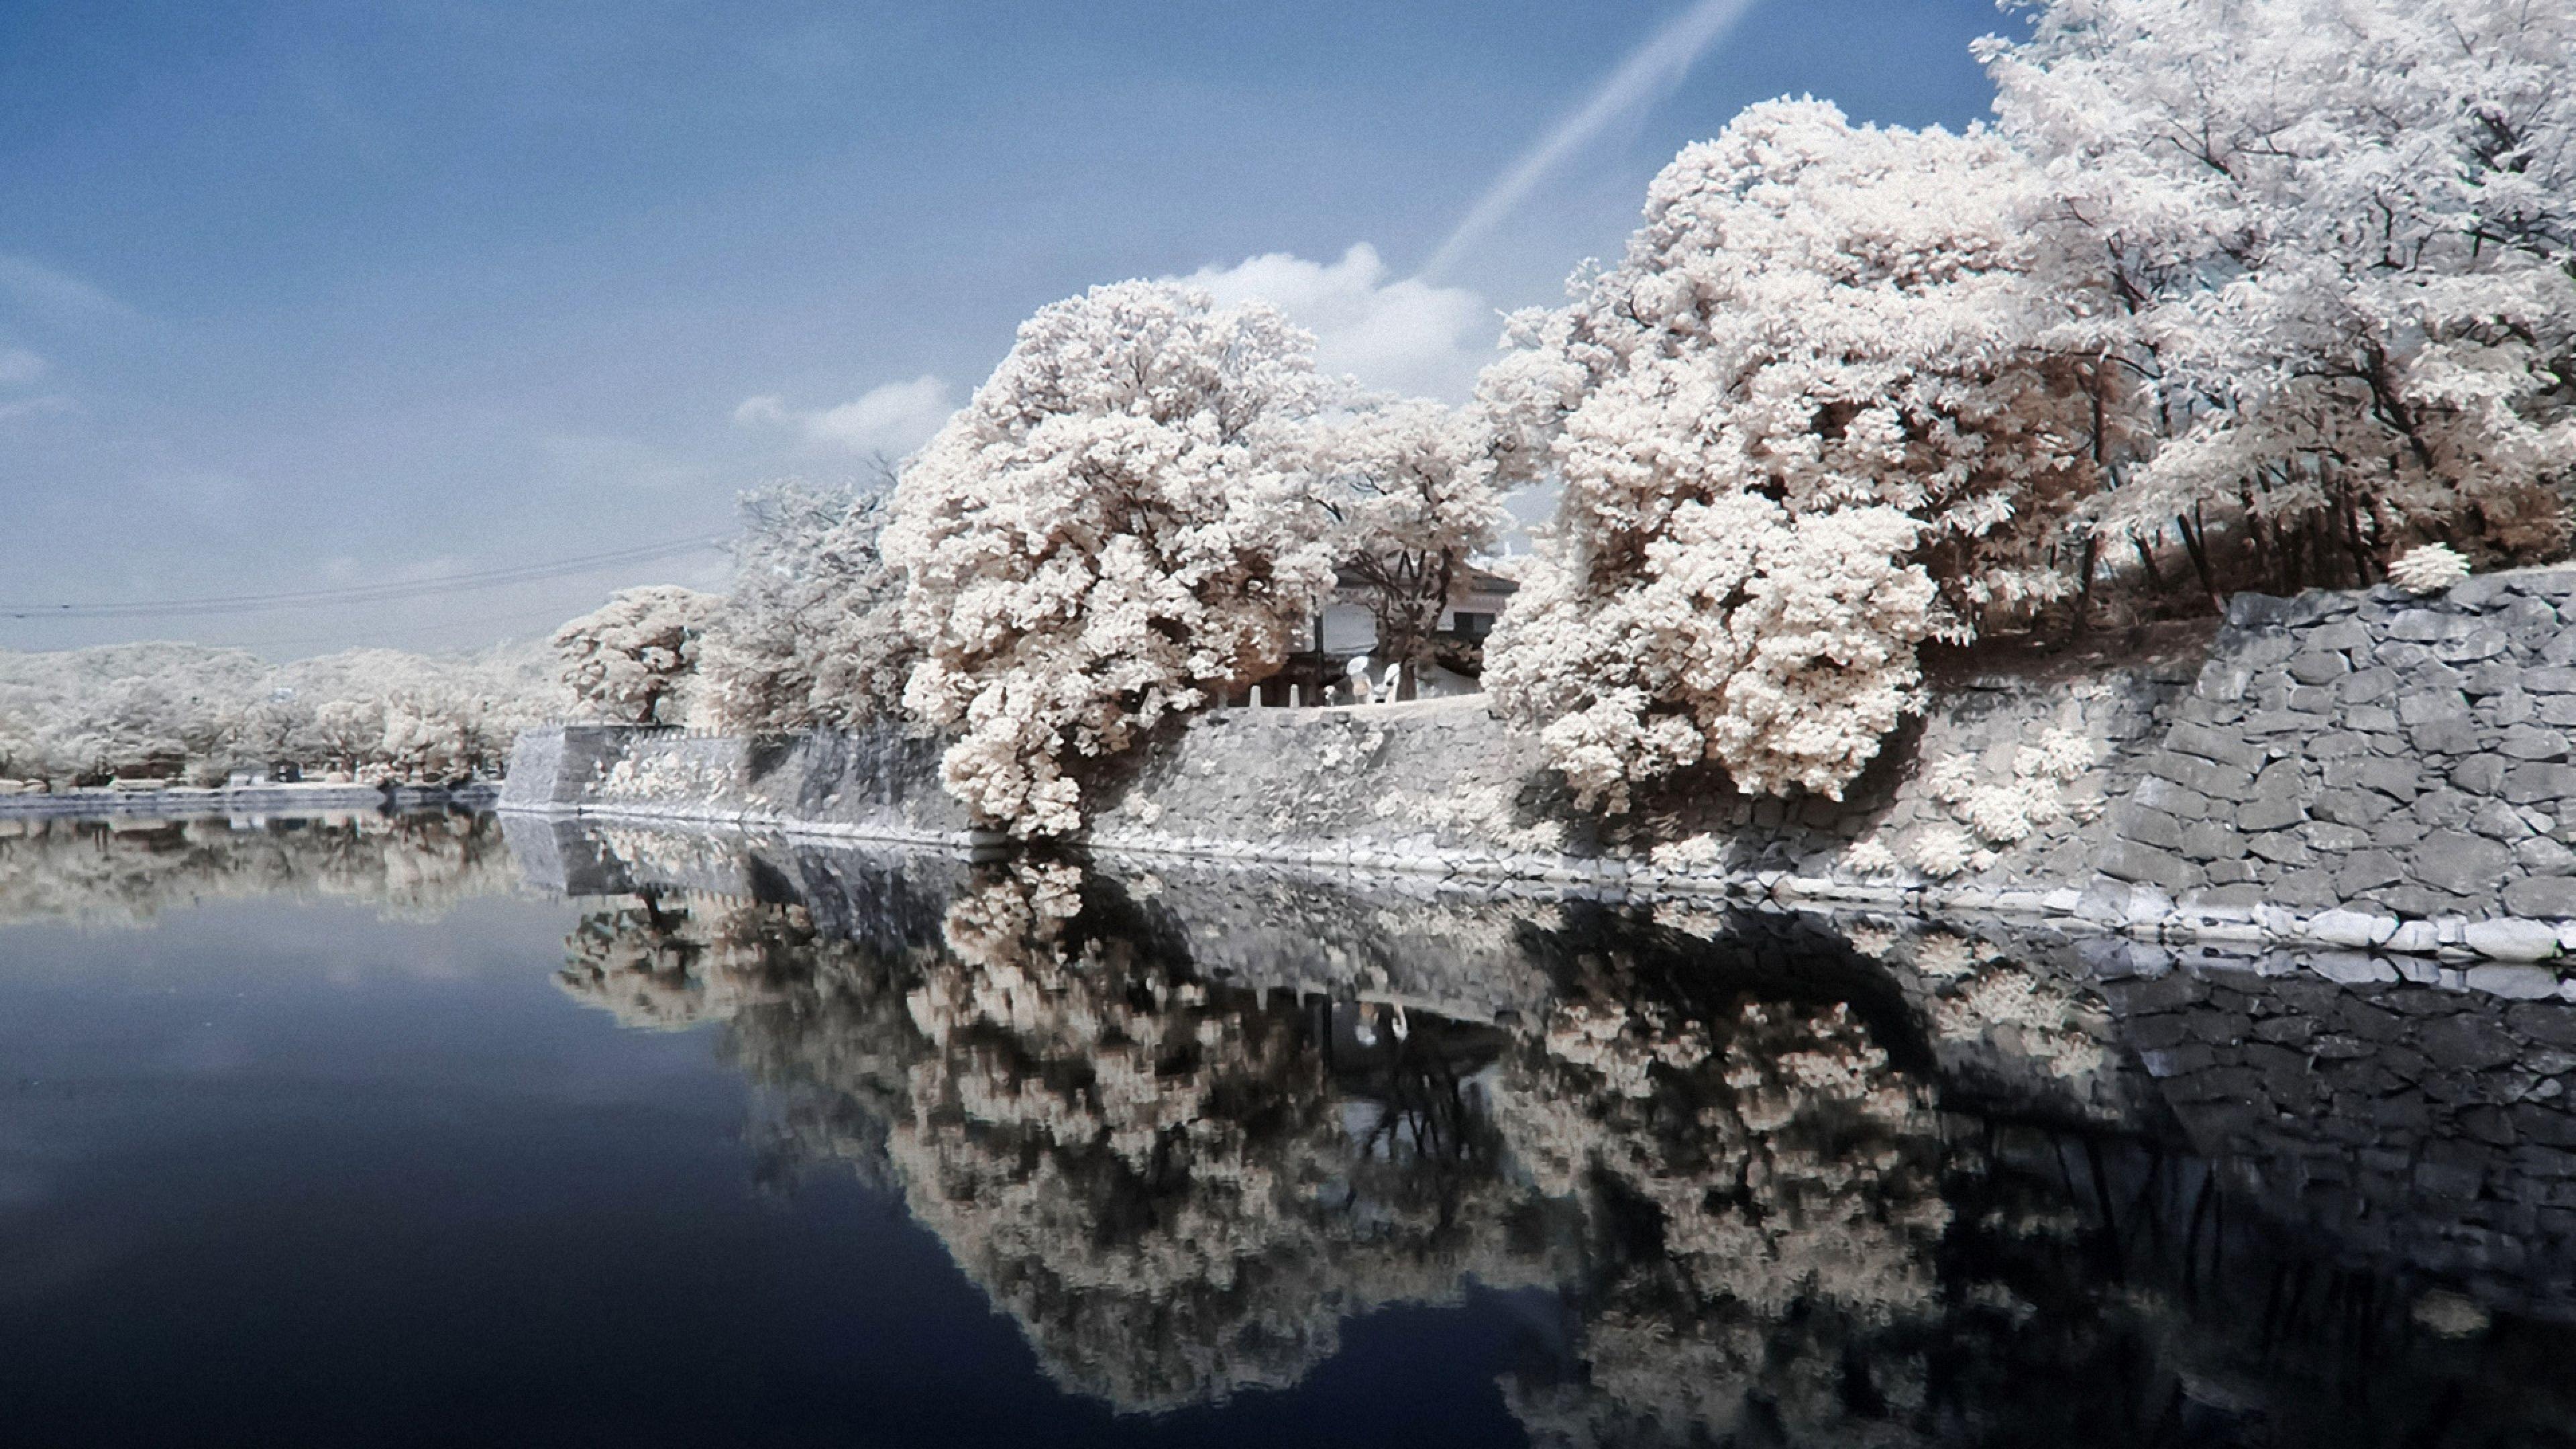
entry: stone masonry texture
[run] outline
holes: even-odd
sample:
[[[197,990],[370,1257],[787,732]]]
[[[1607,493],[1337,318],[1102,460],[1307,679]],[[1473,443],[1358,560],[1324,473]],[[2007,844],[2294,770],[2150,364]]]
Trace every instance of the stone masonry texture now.
[[[1640,892],[1755,892],[1770,899],[1909,910],[1994,910],[2076,918],[2129,934],[2205,935],[2519,963],[2553,960],[2576,939],[2576,635],[2576,570],[2525,570],[2475,577],[2431,599],[2387,589],[2237,599],[2213,642],[2177,656],[1938,678],[1927,706],[1841,799],[1744,797],[1713,769],[1691,772],[1611,818],[1579,805],[1527,729],[1491,715],[1482,697],[1371,707],[1216,711],[1159,734],[1086,786],[1093,852],[1575,883]],[[509,810],[662,818],[951,845],[974,839],[971,822],[936,783],[940,743],[888,729],[768,743],[602,726],[561,726],[522,738],[502,803]]]

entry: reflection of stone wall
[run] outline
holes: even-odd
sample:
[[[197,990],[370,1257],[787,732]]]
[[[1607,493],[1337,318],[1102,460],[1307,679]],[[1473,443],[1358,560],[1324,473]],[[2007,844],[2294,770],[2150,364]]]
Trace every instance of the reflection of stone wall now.
[[[2473,1281],[2490,1301],[2536,1307],[2558,1318],[2576,1317],[2576,1033],[2576,1007],[2552,999],[2511,1005],[2429,984],[2339,984],[2309,975],[2186,969],[2105,986],[2126,1035],[2201,1154],[2236,1165],[2239,1189],[2268,1213],[2313,1232],[2347,1258],[2396,1263]]]

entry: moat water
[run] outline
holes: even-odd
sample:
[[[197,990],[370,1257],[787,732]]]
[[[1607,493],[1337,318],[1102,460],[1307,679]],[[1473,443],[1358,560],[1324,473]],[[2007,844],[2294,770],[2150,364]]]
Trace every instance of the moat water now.
[[[1841,1445],[2576,1445],[2576,1010],[2398,982],[2343,986],[2308,961],[2198,959],[1965,925],[1396,894],[1236,875],[920,857],[454,816],[106,825],[61,821],[0,835],[0,1441],[34,1444]]]

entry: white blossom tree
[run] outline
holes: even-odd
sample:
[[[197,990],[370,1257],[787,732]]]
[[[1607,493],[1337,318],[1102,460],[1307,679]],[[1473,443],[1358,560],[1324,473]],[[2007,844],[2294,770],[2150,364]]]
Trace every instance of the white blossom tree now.
[[[961,732],[942,760],[945,785],[981,817],[1026,836],[1064,834],[1080,825],[1080,787],[1068,766],[1125,749],[1139,730],[1276,669],[1330,574],[1330,550],[1305,485],[1311,425],[1325,390],[1311,367],[1312,339],[1260,303],[1219,310],[1203,291],[1129,281],[1045,307],[1021,327],[1011,354],[904,471],[880,546],[907,579],[904,623],[925,652],[906,688],[906,706],[924,722]]]
[[[1994,134],[1853,127],[1830,105],[1802,100],[1750,107],[1715,140],[1686,148],[1651,186],[1645,220],[1618,267],[1577,279],[1569,308],[1515,319],[1520,351],[1492,368],[1479,391],[1513,476],[1553,471],[1564,485],[1558,520],[1489,649],[1487,683],[1502,707],[1541,724],[1551,753],[1580,793],[1624,809],[1630,785],[1714,759],[1746,790],[1841,792],[1916,698],[1922,640],[1971,637],[1981,622],[2021,617],[2076,587],[2061,525],[2092,484],[2094,431],[2079,369],[2095,340],[2084,297],[2039,275],[2036,175]]]
[[[1474,554],[1490,547],[1508,521],[1495,484],[1492,431],[1481,410],[1456,410],[1426,399],[1373,398],[1360,403],[1322,427],[1316,480],[1319,500],[1331,521],[1336,563],[1364,589],[1375,628],[1376,652],[1381,661],[1415,668],[1423,661],[1458,572]]]
[[[2576,474],[2576,83],[2576,8],[2555,0],[2046,0],[2026,43],[1985,45],[2002,128],[2045,167],[2062,254],[2101,275],[2128,319],[2118,362],[2134,381],[2136,427],[2114,461],[2118,485],[2096,511],[2105,530],[2145,541],[2176,528],[2213,595],[2211,528],[2233,535],[2239,575],[2277,588],[2368,579],[2413,540],[2449,540],[2484,558],[2547,555],[2564,541],[2560,494]]]
[[[848,728],[899,714],[905,681],[918,652],[902,625],[903,577],[883,563],[877,543],[887,515],[883,493],[859,494],[790,481],[744,495],[744,533],[736,546],[735,585],[699,661],[718,717],[728,728],[754,733],[781,733],[821,726]]]
[[[681,723],[687,704],[686,692],[698,661],[702,639],[723,605],[723,598],[668,584],[620,590],[601,608],[564,624],[553,639],[563,661],[563,680],[581,702],[619,721],[646,725]]]

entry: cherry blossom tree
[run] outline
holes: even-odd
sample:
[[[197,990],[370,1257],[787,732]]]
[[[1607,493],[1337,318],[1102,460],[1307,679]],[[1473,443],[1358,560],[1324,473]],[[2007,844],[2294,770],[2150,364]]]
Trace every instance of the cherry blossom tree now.
[[[767,735],[824,726],[844,729],[899,715],[905,681],[918,652],[902,625],[903,579],[881,558],[877,543],[887,516],[883,492],[860,494],[788,481],[744,496],[745,531],[736,546],[736,580],[725,609],[709,635],[700,663],[718,718],[731,729]]]
[[[700,642],[723,605],[721,597],[674,586],[658,585],[621,590],[598,610],[565,623],[553,638],[564,663],[562,679],[582,703],[623,722],[651,725],[683,722],[687,689],[699,658]]]
[[[1563,481],[1559,518],[1489,649],[1488,684],[1501,706],[1541,725],[1552,755],[1581,794],[1625,809],[1630,785],[1714,759],[1746,790],[1841,793],[1917,697],[1920,643],[2031,614],[2074,591],[2081,571],[2063,524],[2094,481],[2093,411],[2078,374],[2096,341],[2083,294],[2044,278],[2030,221],[2041,199],[2034,173],[1994,134],[1852,127],[1831,105],[1802,100],[1750,107],[1715,140],[1686,148],[1651,186],[1644,223],[1617,267],[1576,279],[1570,307],[1514,320],[1519,351],[1490,370],[1480,389],[1509,478],[1552,472]]]
[[[1071,766],[1125,749],[1140,730],[1276,669],[1331,573],[1330,549],[1306,484],[1311,425],[1326,390],[1311,368],[1312,340],[1263,304],[1218,309],[1203,291],[1129,281],[1045,307],[1022,326],[1010,355],[904,471],[881,542],[885,558],[906,574],[905,625],[925,651],[908,682],[906,706],[924,722],[960,731],[943,758],[944,783],[980,817],[1027,836],[1064,834],[1079,827],[1081,790]]]
[[[2551,554],[2565,539],[2559,495],[2576,474],[2576,84],[2576,8],[2540,0],[2046,0],[2026,43],[1985,45],[2002,129],[2045,167],[2059,251],[2102,276],[2128,322],[2116,362],[2131,380],[2136,422],[2112,462],[2118,485],[2096,511],[2105,532],[2148,541],[2173,527],[2214,595],[2211,528],[2233,535],[2239,575],[2277,587],[2367,580],[2412,540],[2447,540],[2485,559]]]
[[[1375,627],[1376,653],[1381,660],[1414,669],[1424,660],[1458,571],[1472,555],[1490,547],[1508,521],[1495,482],[1492,431],[1480,410],[1455,410],[1426,399],[1375,398],[1359,404],[1324,428],[1317,472],[1318,496],[1332,521],[1336,561],[1365,591]]]

